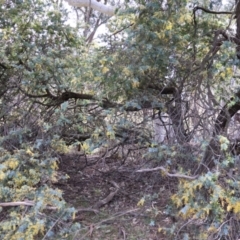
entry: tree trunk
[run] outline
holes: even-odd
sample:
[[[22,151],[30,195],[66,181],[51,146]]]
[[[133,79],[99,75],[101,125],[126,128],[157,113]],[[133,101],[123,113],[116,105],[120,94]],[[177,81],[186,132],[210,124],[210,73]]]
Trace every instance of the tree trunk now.
[[[218,116],[215,122],[214,129],[212,135],[212,137],[207,148],[206,149],[204,156],[201,163],[197,169],[196,169],[195,173],[198,174],[205,172],[210,171],[215,167],[214,159],[220,159],[221,155],[220,142],[219,144],[218,136],[224,134],[227,130],[231,119],[240,108],[240,99],[239,101],[240,93],[240,89],[236,94],[235,104],[234,105],[230,105],[231,101],[235,100],[234,99],[230,99],[230,101],[223,107]]]
[[[113,16],[117,8],[115,7],[110,6],[103,4],[105,3],[100,3],[99,1],[93,0],[66,0],[71,6],[78,7],[89,7],[93,9],[109,16]]]

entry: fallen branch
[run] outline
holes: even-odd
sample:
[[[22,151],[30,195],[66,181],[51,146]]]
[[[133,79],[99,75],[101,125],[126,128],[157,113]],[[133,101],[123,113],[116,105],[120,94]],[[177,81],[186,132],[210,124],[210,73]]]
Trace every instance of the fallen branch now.
[[[193,180],[197,178],[198,176],[199,175],[192,176],[190,176],[179,174],[178,173],[176,174],[167,173],[169,172],[163,167],[155,167],[157,168],[153,168],[145,169],[138,170],[135,172],[149,172],[161,170],[168,176],[171,177],[183,178]]]
[[[33,206],[34,205],[33,201],[29,201],[27,202],[23,201],[20,201],[16,202],[12,202],[0,203],[0,206],[4,207],[11,206],[20,206],[18,205]]]
[[[0,203],[0,207],[6,207],[19,206],[23,205],[21,206],[34,206],[35,204],[35,202],[33,201],[19,201],[15,202],[12,202]],[[88,208],[79,208],[75,210],[78,212],[94,212],[96,214],[100,212],[96,209]],[[59,209],[56,207],[47,206],[46,209],[55,210]]]
[[[3,207],[19,206],[23,205],[24,206],[34,206],[35,204],[35,202],[33,201],[19,201],[15,202],[12,202],[0,203],[0,206]],[[56,210],[59,208],[55,207],[51,207],[49,206],[47,207],[45,208],[47,209]]]
[[[119,190],[120,189],[118,185],[113,181],[110,182],[114,185],[115,188],[116,186],[116,190],[112,192],[110,192],[110,193],[107,197],[102,200],[98,201],[94,206],[95,209],[98,209],[110,202],[117,193]]]

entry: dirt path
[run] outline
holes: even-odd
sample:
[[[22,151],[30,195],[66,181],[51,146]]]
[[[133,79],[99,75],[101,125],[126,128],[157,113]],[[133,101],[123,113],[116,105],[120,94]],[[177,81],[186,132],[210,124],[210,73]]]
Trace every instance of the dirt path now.
[[[118,160],[113,159],[104,164],[94,158],[87,162],[84,157],[77,154],[61,155],[59,170],[69,176],[69,180],[61,181],[57,184],[58,188],[62,189],[65,200],[79,210],[75,219],[82,227],[82,231],[77,234],[74,239],[79,240],[83,239],[110,240],[119,239],[154,240],[167,239],[159,232],[159,228],[170,226],[175,220],[166,214],[170,196],[177,185],[171,179],[171,183],[168,178],[161,176],[160,172],[148,173],[135,173],[134,170],[137,170],[137,163],[121,166]]]

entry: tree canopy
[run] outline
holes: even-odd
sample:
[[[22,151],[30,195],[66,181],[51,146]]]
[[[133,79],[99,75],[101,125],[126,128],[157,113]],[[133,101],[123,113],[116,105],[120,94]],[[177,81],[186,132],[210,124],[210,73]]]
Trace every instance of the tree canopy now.
[[[79,161],[86,161],[86,167],[92,164],[92,156],[97,154],[96,161],[102,161],[107,166],[106,159],[114,159],[116,168],[107,170],[121,173],[122,169],[138,175],[160,171],[159,176],[163,175],[171,181],[177,182],[165,210],[176,219],[171,227],[158,227],[158,232],[164,234],[169,239],[240,239],[239,226],[240,203],[239,150],[240,133],[239,128],[240,120],[239,116],[240,104],[239,76],[240,16],[238,1],[229,1],[226,5],[220,1],[206,0],[193,1],[189,0],[127,1],[120,7],[106,7],[116,3],[92,1],[92,5],[82,1],[67,1],[75,7],[68,11],[64,2],[47,0],[14,0],[1,2],[0,13],[0,147],[0,209],[5,217],[1,218],[0,235],[2,239],[80,239],[77,233],[81,227],[80,222],[74,221],[76,210],[66,202],[56,183],[68,178],[65,174],[57,169],[64,156],[79,155]],[[76,26],[72,27],[68,22],[72,14],[77,15]],[[101,25],[105,25],[106,31],[102,34],[96,34]],[[144,201],[139,200],[138,205],[144,205]],[[65,223],[63,228],[58,219]]]

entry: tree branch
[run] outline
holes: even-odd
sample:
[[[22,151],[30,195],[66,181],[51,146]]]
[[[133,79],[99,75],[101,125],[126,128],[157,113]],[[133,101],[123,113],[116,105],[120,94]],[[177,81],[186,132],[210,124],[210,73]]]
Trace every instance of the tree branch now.
[[[207,13],[214,14],[234,14],[234,12],[223,11],[217,12],[219,11],[212,11],[203,7],[196,6],[193,10],[194,15],[197,10],[201,10]]]
[[[66,0],[71,6],[78,7],[89,7],[93,9],[109,16],[113,16],[114,15],[117,8],[112,6],[104,5],[104,4],[99,2],[95,0]]]

